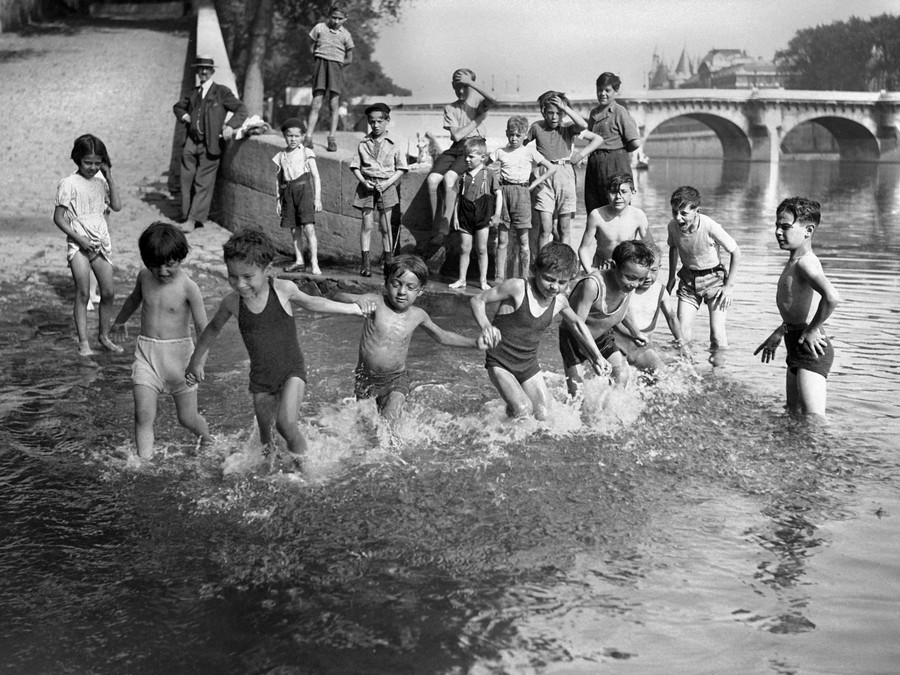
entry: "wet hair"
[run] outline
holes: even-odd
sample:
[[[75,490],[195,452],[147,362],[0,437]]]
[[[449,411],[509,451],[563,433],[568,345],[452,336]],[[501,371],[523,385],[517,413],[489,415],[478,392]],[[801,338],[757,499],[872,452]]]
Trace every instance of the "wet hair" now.
[[[464,148],[466,155],[475,150],[476,150],[481,154],[487,154],[487,146],[485,140],[480,137],[469,137],[464,142]]]
[[[627,262],[632,262],[641,266],[651,267],[655,259],[654,253],[645,242],[637,240],[627,240],[619,243],[612,252],[611,258],[617,267],[623,267]]]
[[[187,256],[190,249],[188,242],[183,232],[177,227],[169,223],[161,221],[155,221],[140,234],[138,243],[141,259],[147,268],[158,267],[173,261],[182,262]]]
[[[699,207],[701,203],[701,197],[699,191],[695,188],[691,186],[681,186],[674,191],[670,199],[670,204],[672,208],[673,212],[681,209],[685,207]]]
[[[546,272],[557,273],[560,277],[572,279],[578,271],[579,263],[574,250],[569,246],[560,242],[550,242],[540,249],[534,262],[533,268],[535,273]]]
[[[793,216],[796,223],[810,226],[814,229],[819,225],[821,217],[821,210],[820,203],[810,199],[796,196],[782,200],[776,210],[776,217],[786,212]]]
[[[274,260],[276,253],[274,244],[269,236],[260,229],[248,228],[233,234],[223,246],[223,256],[225,261],[238,261],[257,266],[264,269]]]
[[[550,90],[540,95],[537,100],[539,104],[539,108],[543,114],[544,108],[552,98],[556,97],[560,99],[564,105],[569,106],[570,102],[563,92],[553,91],[555,90]]]
[[[376,112],[382,112],[388,120],[390,117],[391,108],[386,104],[382,102],[377,102],[367,107],[364,111],[365,116],[368,117],[371,113]]]
[[[290,129],[294,128],[299,129],[301,133],[306,133],[306,125],[300,118],[292,117],[287,119],[282,123],[281,128],[282,133],[286,133]]]
[[[394,277],[400,276],[406,272],[410,272],[416,276],[423,288],[428,282],[429,271],[427,266],[423,259],[417,255],[407,254],[402,254],[394,257],[391,262],[386,265],[384,272],[385,285]]]
[[[527,118],[520,115],[514,115],[509,118],[506,126],[508,131],[509,130],[517,131],[523,133],[527,132],[529,125]]]
[[[622,185],[626,184],[631,185],[633,191],[635,189],[634,180],[632,174],[625,172],[617,172],[610,177],[607,182],[606,187],[608,193],[617,193]]]
[[[70,156],[76,165],[80,165],[82,159],[89,155],[98,155],[103,163],[111,167],[111,162],[105,144],[98,138],[91,134],[84,134],[76,139]]]
[[[596,81],[596,87],[598,91],[607,87],[605,86],[611,85],[614,91],[618,92],[621,85],[621,79],[613,73],[608,71],[601,74]]]
[[[476,80],[476,75],[471,69],[467,68],[459,68],[453,72],[451,80],[455,80],[458,75],[465,74],[469,75],[473,81]]]

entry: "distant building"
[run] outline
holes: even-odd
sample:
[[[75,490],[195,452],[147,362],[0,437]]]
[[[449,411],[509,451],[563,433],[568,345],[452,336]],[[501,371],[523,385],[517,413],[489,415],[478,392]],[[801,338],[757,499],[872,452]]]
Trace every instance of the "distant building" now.
[[[674,69],[670,69],[655,52],[648,77],[648,88],[653,89],[686,89],[690,88],[721,89],[778,88],[783,87],[783,79],[773,62],[749,56],[746,51],[734,49],[712,49],[695,66],[683,49],[677,65]]]

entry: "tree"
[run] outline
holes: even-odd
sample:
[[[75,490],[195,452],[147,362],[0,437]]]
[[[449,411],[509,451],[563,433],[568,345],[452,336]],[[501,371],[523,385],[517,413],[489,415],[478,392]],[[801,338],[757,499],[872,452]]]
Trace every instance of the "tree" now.
[[[776,52],[775,59],[779,69],[786,77],[786,88],[822,90],[900,90],[900,18],[890,14],[884,14],[867,20],[852,17],[848,20],[799,30],[790,41],[786,49]]]
[[[308,33],[316,23],[325,20],[332,0],[218,0],[217,7],[226,44],[238,82],[242,83],[243,99],[251,114],[261,114],[265,97],[279,94],[287,86],[302,86],[311,82],[313,61]],[[342,4],[349,16],[348,27],[355,42],[354,63],[345,72],[345,98],[361,93],[380,94],[410,94],[409,90],[399,87],[384,75],[379,64],[371,58],[377,36],[376,26],[379,21],[397,19],[405,0],[348,0]]]

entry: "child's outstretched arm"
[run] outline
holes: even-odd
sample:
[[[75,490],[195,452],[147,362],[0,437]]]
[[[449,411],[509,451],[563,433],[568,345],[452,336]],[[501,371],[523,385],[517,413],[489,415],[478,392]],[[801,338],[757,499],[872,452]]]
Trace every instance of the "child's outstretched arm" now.
[[[312,296],[302,292],[294,283],[286,283],[287,289],[286,297],[290,302],[308,311],[336,314],[363,316],[376,311],[374,302],[369,302],[370,307],[369,311],[364,311],[363,307],[355,302],[348,303],[317,296]]]
[[[588,216],[584,232],[578,250],[578,258],[584,272],[590,275],[592,268],[592,252],[595,242],[599,216],[595,208]]]
[[[548,179],[555,173],[556,173],[559,167],[545,158],[541,157],[541,161],[537,162],[541,165],[545,167],[546,171],[539,176],[528,186],[528,190],[530,191]]]
[[[231,292],[223,299],[213,319],[209,322],[201,333],[185,372],[186,381],[191,385],[201,382],[205,379],[205,365],[209,350],[212,344],[218,336],[221,330],[233,314],[237,315],[239,304],[239,295],[235,292]]]
[[[498,303],[508,299],[516,301],[517,297],[515,291],[518,283],[523,283],[521,279],[509,279],[472,297],[470,301],[470,307],[474,317],[482,331],[482,339],[489,349],[494,347],[501,341],[502,337],[500,330],[492,325],[486,314],[486,306],[490,303]]]
[[[588,145],[580,151],[576,151],[570,158],[571,164],[578,164],[586,157],[603,145],[604,141],[603,137],[595,133],[585,129],[579,134],[579,138],[588,141]]]
[[[119,312],[110,326],[110,332],[116,332],[122,328],[137,309],[141,306],[142,300],[142,290],[141,275],[145,270],[140,271],[134,288],[124,302]]]
[[[592,370],[598,375],[603,375],[603,370],[601,363],[602,356],[587,326],[581,318],[569,305],[564,296],[558,295],[556,301],[563,305],[560,314],[563,320],[578,339],[589,358]]]
[[[754,357],[762,351],[761,362],[766,363],[774,359],[776,349],[781,343],[785,330],[784,324],[780,324],[757,348],[753,353]]]
[[[440,327],[432,321],[429,315],[423,311],[423,319],[419,325],[436,341],[440,344],[453,347],[487,349],[484,339],[480,334],[478,338],[468,338],[452,331],[447,330]]]
[[[371,315],[376,311],[378,298],[373,294],[351,294],[344,292],[338,292],[333,295],[332,299],[340,303],[355,303],[365,315]]]

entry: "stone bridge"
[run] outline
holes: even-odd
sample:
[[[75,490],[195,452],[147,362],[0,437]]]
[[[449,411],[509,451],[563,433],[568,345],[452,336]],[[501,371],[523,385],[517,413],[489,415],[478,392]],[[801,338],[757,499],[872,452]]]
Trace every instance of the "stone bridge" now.
[[[725,159],[778,162],[781,142],[793,129],[806,122],[816,122],[828,130],[836,141],[842,159],[862,161],[900,161],[900,92],[884,92],[878,93],[771,89],[753,90],[697,90],[648,91],[618,99],[636,119],[644,140],[665,121],[680,117],[692,118],[708,126],[719,137]],[[579,109],[588,102],[577,101]]]

